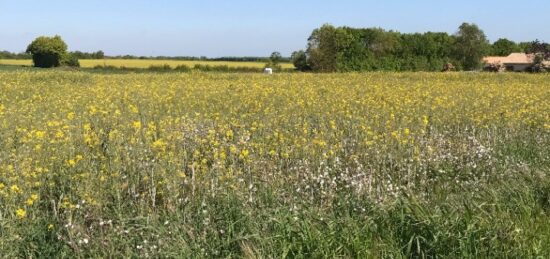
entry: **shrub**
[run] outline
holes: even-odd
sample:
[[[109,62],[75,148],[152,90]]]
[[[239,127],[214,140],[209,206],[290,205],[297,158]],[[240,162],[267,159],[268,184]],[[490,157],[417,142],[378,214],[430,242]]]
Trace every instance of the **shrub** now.
[[[192,69],[188,66],[184,64],[182,64],[177,66],[173,69],[176,71],[181,72],[190,72],[191,70]]]
[[[63,60],[67,55],[67,47],[66,43],[62,40],[60,36],[56,35],[57,36],[51,37],[42,36],[35,39],[27,48],[26,52],[32,55],[33,62],[35,67],[40,67],[44,68],[57,67],[63,64]]]
[[[149,66],[148,70],[151,71],[160,72],[164,72],[172,70],[172,69],[169,64],[166,64],[162,65],[153,65]]]
[[[311,68],[308,63],[307,60],[307,55],[304,50],[300,50],[292,53],[291,58],[291,60],[296,69],[300,71],[307,71],[311,70]]]
[[[211,71],[211,66],[207,65],[195,64],[194,67],[195,70],[203,71],[206,72]]]
[[[63,58],[61,64],[61,65],[65,66],[74,67],[80,67],[80,64],[78,58],[74,55],[67,53]]]
[[[503,64],[499,63],[490,63],[492,64],[488,64],[484,67],[484,71],[491,72],[501,72],[506,70],[506,68]]]

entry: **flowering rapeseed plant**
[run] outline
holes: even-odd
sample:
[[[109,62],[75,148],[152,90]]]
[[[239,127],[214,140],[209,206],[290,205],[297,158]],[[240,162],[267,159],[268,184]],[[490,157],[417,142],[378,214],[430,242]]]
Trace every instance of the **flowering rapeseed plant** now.
[[[495,171],[495,166],[529,168],[529,161],[515,161],[505,154],[507,143],[533,142],[533,146],[544,151],[550,138],[550,89],[546,75],[440,74],[425,73],[297,74],[266,76],[250,74],[138,74],[104,75],[58,71],[20,72],[0,72],[0,209],[5,217],[26,218],[28,213],[47,222],[57,218],[56,226],[67,225],[58,237],[72,247],[79,243],[70,240],[90,240],[90,245],[103,243],[87,236],[106,232],[106,225],[97,226],[93,223],[110,219],[120,227],[140,218],[124,219],[125,214],[169,215],[196,203],[200,213],[189,217],[201,220],[201,226],[212,226],[217,218],[208,217],[207,200],[233,194],[253,209],[261,207],[258,203],[271,201],[258,193],[269,189],[281,201],[272,203],[291,208],[292,218],[300,216],[300,208],[316,208],[321,211],[357,196],[378,206],[389,206],[405,196],[427,201],[436,190],[467,190],[474,193],[484,184],[503,176]],[[523,152],[542,165],[549,158]],[[110,230],[124,234],[131,228]]]

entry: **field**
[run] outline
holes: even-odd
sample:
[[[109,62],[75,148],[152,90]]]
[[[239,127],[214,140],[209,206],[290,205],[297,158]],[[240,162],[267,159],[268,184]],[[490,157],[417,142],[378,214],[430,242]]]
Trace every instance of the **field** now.
[[[185,65],[192,67],[198,64],[201,65],[220,66],[225,65],[229,67],[246,67],[263,68],[266,64],[262,62],[238,62],[230,61],[232,62],[220,61],[188,61],[166,60],[151,60],[129,59],[98,59],[94,60],[90,59],[81,59],[79,61],[82,68],[92,68],[98,66],[110,66],[132,68],[147,68],[151,66],[157,66],[168,65],[174,68],[180,65]],[[0,65],[15,65],[32,66],[32,60],[18,60],[0,59]],[[293,68],[294,66],[290,63],[281,63],[282,68]]]
[[[522,74],[424,73],[280,74],[275,75],[190,73],[101,75],[82,72],[31,70],[0,72],[0,255],[7,257],[170,257],[318,258],[322,257],[389,258],[417,257],[486,258],[527,258],[550,257],[550,76]]]

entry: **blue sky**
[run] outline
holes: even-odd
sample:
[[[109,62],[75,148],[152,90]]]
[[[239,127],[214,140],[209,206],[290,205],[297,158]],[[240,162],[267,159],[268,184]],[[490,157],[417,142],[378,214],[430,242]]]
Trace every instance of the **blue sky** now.
[[[454,33],[463,21],[477,23],[485,32],[491,41],[504,37],[517,41],[530,41],[536,39],[550,42],[550,4],[545,0],[516,1],[500,0],[475,1],[471,0],[452,1],[440,0],[390,0],[386,1],[356,0],[323,1],[303,0],[299,1],[281,0],[241,0],[225,1],[205,0],[199,1],[177,0],[71,0],[0,0],[0,50],[23,51],[34,38],[41,35],[62,35],[71,50],[93,51],[102,49],[108,55],[130,54],[135,55],[169,55],[218,57],[223,56],[267,56],[273,51],[279,51],[284,55],[305,47],[307,38],[313,29],[325,23],[330,23],[337,26],[345,25],[355,27],[379,27],[405,32],[441,31]]]

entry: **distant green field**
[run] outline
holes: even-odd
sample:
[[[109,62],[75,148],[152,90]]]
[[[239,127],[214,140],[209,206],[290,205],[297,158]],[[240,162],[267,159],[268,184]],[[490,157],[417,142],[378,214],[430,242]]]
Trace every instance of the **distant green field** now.
[[[92,60],[84,59],[79,61],[81,65],[81,67],[88,68],[94,67],[99,65],[104,66],[109,66],[133,68],[146,68],[153,66],[169,65],[173,68],[179,65],[186,65],[192,67],[198,64],[214,66],[226,65],[230,67],[254,67],[259,68],[263,67],[266,63],[260,62],[224,61],[189,61],[167,60],[148,60],[126,59],[100,59]],[[9,60],[5,59],[0,61],[0,65],[23,65],[28,66],[32,65],[32,60]],[[282,68],[294,68],[293,64],[289,63],[282,63]]]

